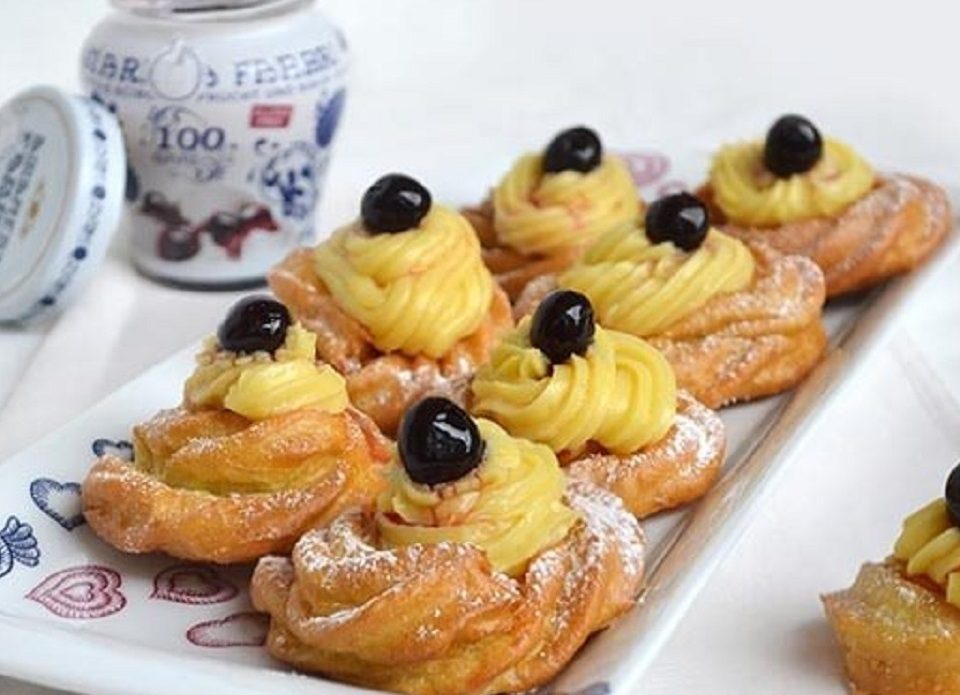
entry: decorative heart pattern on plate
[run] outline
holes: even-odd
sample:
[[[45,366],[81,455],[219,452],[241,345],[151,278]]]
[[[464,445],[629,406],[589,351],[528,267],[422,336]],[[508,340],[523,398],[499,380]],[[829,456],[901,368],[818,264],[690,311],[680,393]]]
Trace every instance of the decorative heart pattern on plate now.
[[[12,571],[16,563],[29,567],[35,567],[39,564],[41,553],[38,542],[30,525],[22,522],[15,516],[10,516],[0,533],[0,579]]]
[[[662,178],[670,169],[670,159],[662,154],[650,151],[639,151],[637,152],[625,152],[620,154],[630,173],[636,187],[641,188],[648,186]]]
[[[163,570],[154,577],[154,590],[149,598],[191,605],[207,605],[229,601],[239,595],[239,589],[233,584],[219,575],[216,570],[208,566],[188,565],[177,565]]]
[[[107,455],[111,455],[126,461],[132,461],[134,457],[134,451],[132,443],[126,440],[112,440],[104,438],[99,438],[92,442],[91,448],[95,456],[100,457]]]
[[[120,590],[122,582],[121,575],[113,569],[95,565],[86,565],[61,570],[49,576],[26,595],[27,599],[37,602],[58,617],[66,619],[96,619],[109,616],[123,609],[126,604],[126,598]]]
[[[269,615],[253,612],[243,612],[231,615],[221,619],[202,622],[191,627],[186,634],[187,640],[196,646],[210,648],[241,647],[257,647],[265,645],[269,624]]]
[[[30,495],[37,507],[64,529],[69,532],[85,523],[82,512],[80,484],[73,482],[62,483],[48,478],[40,478],[33,481],[30,486]]]

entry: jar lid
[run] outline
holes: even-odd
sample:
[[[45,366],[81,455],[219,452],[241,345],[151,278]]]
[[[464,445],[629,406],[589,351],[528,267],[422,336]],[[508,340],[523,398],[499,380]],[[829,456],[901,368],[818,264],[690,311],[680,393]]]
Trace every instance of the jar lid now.
[[[242,13],[246,11],[280,10],[290,6],[310,3],[314,0],[112,0],[112,4],[117,8],[144,15],[168,19],[177,17],[186,18],[193,16],[201,18],[210,15],[220,15],[226,13]]]
[[[114,5],[124,9],[135,9],[181,11],[200,11],[214,9],[226,9],[243,8],[259,4],[264,4],[276,0],[112,0]]]
[[[114,116],[99,103],[49,87],[36,87],[21,93],[0,108],[0,322],[25,322],[60,309],[74,298],[89,281],[100,264],[119,221],[124,196],[126,159],[120,127]]]

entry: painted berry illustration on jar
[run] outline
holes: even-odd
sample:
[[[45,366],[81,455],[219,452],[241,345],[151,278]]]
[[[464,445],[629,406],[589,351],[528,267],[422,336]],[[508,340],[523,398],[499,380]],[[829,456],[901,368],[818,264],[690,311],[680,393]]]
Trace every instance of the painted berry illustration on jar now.
[[[313,0],[208,0],[112,0],[117,10],[94,30],[83,48],[82,73],[89,92],[117,113],[124,133],[130,163],[124,229],[132,237],[133,262],[142,273],[162,281],[200,288],[253,286],[262,283],[264,272],[296,246],[314,238],[315,218],[333,145],[346,100],[347,46],[339,30],[315,10]]]
[[[223,210],[198,223],[185,217],[179,205],[166,199],[162,193],[153,191],[146,194],[138,212],[155,222],[157,232],[156,254],[165,261],[178,262],[190,260],[199,254],[204,243],[220,247],[229,259],[242,259],[245,240],[255,232],[271,233],[280,230],[268,207],[252,202],[242,203],[236,211]]]

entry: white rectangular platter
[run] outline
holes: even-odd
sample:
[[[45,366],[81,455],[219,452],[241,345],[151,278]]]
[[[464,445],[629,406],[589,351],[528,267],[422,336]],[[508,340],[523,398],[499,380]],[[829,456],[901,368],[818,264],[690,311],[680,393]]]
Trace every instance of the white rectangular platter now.
[[[55,688],[122,695],[168,695],[173,692],[348,694],[368,691],[294,673],[269,658],[261,648],[266,622],[251,610],[245,591],[250,568],[219,568],[187,564],[162,556],[136,557],[120,554],[98,540],[79,517],[79,485],[95,454],[109,448],[125,454],[130,426],[179,401],[182,382],[192,368],[192,347],[159,364],[67,426],[0,465],[0,673]],[[751,514],[835,388],[855,375],[857,366],[913,291],[960,262],[960,244],[953,238],[924,269],[870,293],[830,307],[826,315],[833,349],[818,369],[794,393],[723,411],[729,442],[728,459],[720,483],[699,503],[649,521],[648,587],[642,601],[615,625],[592,640],[554,684],[540,691],[560,695],[625,695],[636,691],[640,678],[709,576],[748,523]]]

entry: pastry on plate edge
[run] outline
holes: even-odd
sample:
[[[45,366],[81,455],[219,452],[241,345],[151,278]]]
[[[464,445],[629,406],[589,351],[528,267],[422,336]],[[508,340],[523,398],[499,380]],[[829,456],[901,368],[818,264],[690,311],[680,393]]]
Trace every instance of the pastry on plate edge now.
[[[928,695],[960,692],[960,524],[960,469],[959,465],[949,476],[945,496],[935,500],[906,518],[892,556],[882,563],[863,564],[852,588],[823,596],[826,614],[842,647],[845,666],[853,692],[859,695]]]
[[[602,628],[634,604],[642,586],[644,537],[638,524],[613,495],[583,481],[567,481],[549,447],[512,437],[490,420],[474,420],[449,400],[429,397],[404,416],[389,490],[382,495],[377,513],[348,512],[329,527],[308,533],[297,545],[291,558],[262,558],[251,581],[254,606],[272,616],[267,646],[273,656],[296,667],[356,684],[414,695],[483,695],[525,691],[550,681],[568,663],[590,634]]]

